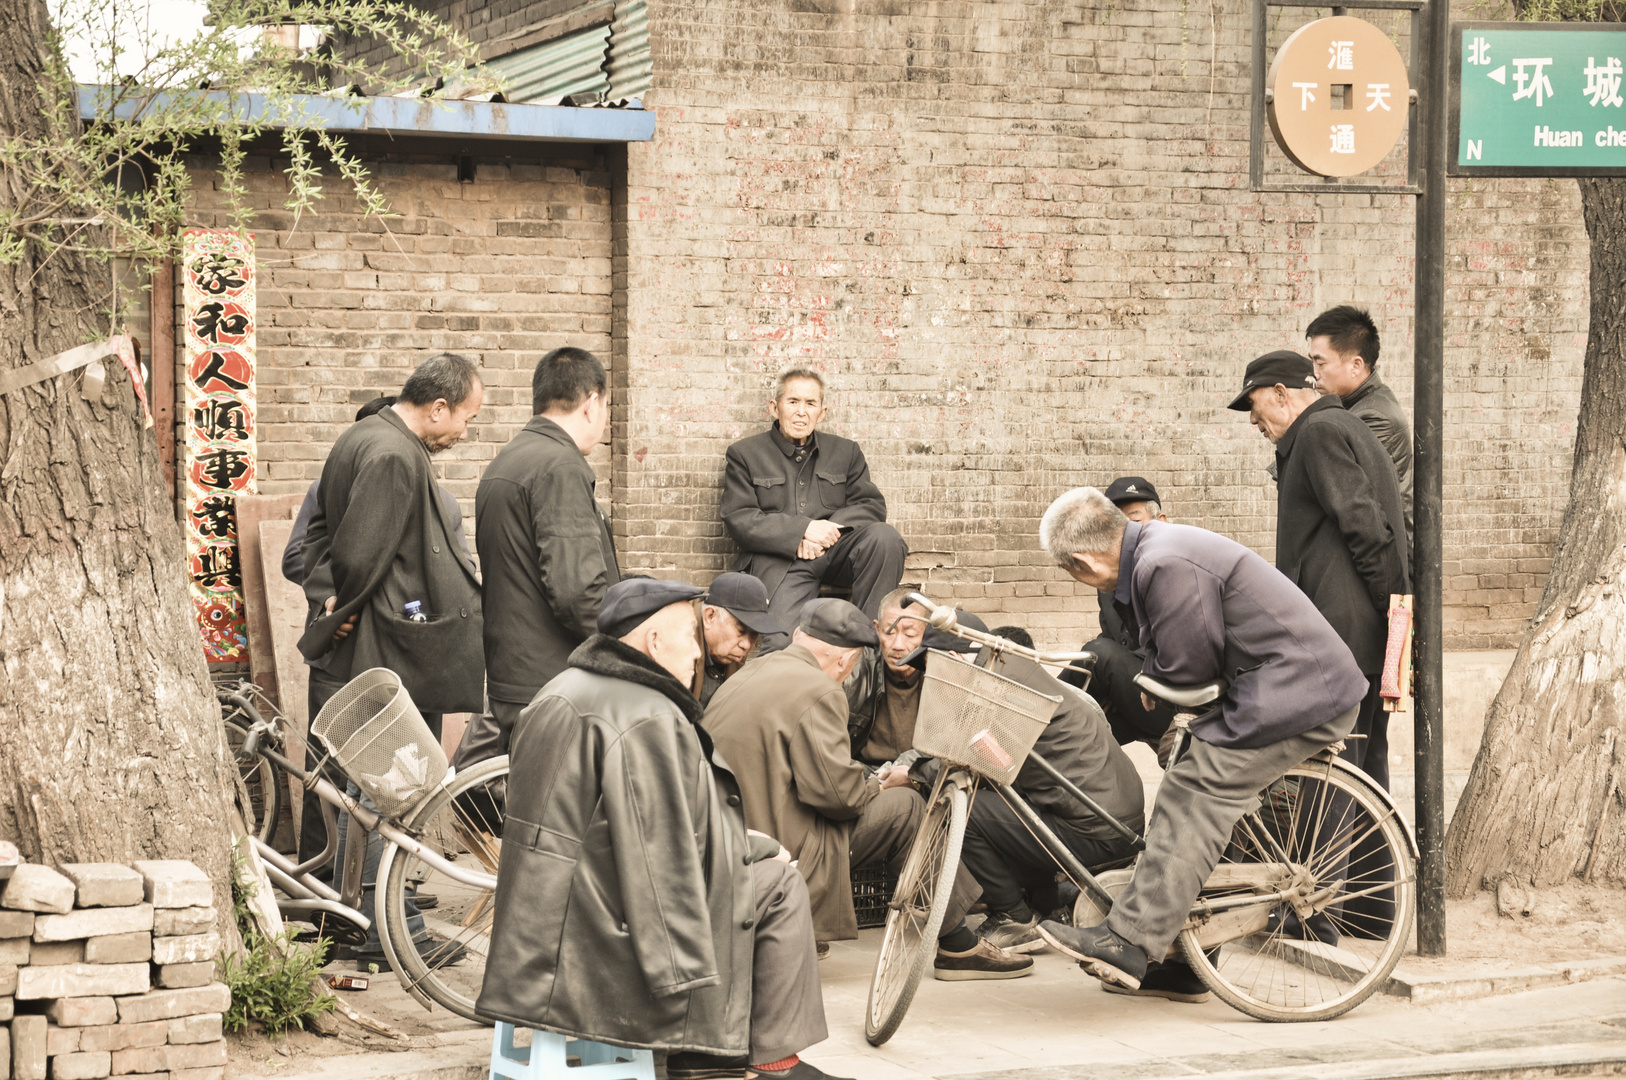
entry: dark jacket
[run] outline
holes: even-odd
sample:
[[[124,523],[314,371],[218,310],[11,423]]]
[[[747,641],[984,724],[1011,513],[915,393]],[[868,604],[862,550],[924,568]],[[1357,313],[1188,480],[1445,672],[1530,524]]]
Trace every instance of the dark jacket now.
[[[1146,651],[1143,671],[1173,686],[1189,686],[1223,678],[1231,683],[1219,716],[1191,727],[1193,733],[1212,745],[1247,748],[1270,745],[1331,720],[1363,701],[1369,685],[1346,646],[1302,591],[1255,553],[1232,540],[1198,528],[1164,522],[1129,523],[1124,534],[1115,598],[1132,605]]]
[[[484,1017],[615,1045],[730,1055],[748,1053],[755,909],[752,863],[775,853],[779,845],[748,842],[735,778],[696,723],[700,710],[690,690],[641,653],[605,635],[594,635],[571,654],[568,668],[544,687],[516,721],[490,948],[477,1011]]]
[[[1136,653],[1140,650],[1138,627],[1129,608],[1115,603],[1112,592],[1098,591],[1098,617],[1101,635]]]
[[[1278,480],[1276,566],[1305,592],[1352,652],[1362,672],[1371,675],[1381,672],[1387,638],[1387,611],[1391,595],[1410,592],[1409,561],[1399,489],[1391,460],[1370,430],[1331,396],[1324,396],[1303,411],[1277,444]]]
[[[849,753],[845,696],[804,646],[795,645],[749,662],[723,684],[707,708],[703,723],[739,778],[747,826],[777,838],[790,852],[808,886],[817,940],[826,941],[855,938],[857,929],[850,882],[850,838],[854,820],[879,793],[879,785]]]
[[[842,686],[848,705],[847,727],[852,757],[858,758],[868,739],[875,722],[880,704],[885,694],[885,661],[879,649],[871,646],[864,648],[856,665]]]
[[[742,552],[732,568],[759,577],[771,597],[795,558],[798,546],[811,520],[825,519],[847,527],[886,521],[886,500],[871,480],[864,454],[856,442],[823,432],[814,432],[807,447],[798,447],[780,433],[776,422],[769,430],[730,445],[726,453],[725,484],[721,513],[725,526]]]
[[[311,484],[296,516],[282,557],[281,570],[284,578],[296,585],[304,585],[303,547],[309,524],[318,503],[320,484],[319,478]],[[449,491],[437,484],[437,488],[453,532],[453,538],[459,552],[465,557],[469,555],[461,508],[456,499]]]
[[[347,681],[365,670],[380,666],[396,672],[419,709],[425,712],[477,711],[484,706],[481,595],[473,564],[453,540],[454,531],[434,480],[427,451],[394,410],[386,409],[347,428],[336,441],[323,468],[318,501],[302,552],[307,600],[320,606],[328,596],[336,597],[335,611],[312,622],[299,642],[300,652],[333,679]],[[333,633],[351,614],[360,616],[354,630],[335,647]],[[427,622],[410,622],[403,613],[405,603],[419,600]]]
[[[485,649],[488,692],[493,700],[523,704],[564,668],[574,648],[596,631],[597,613],[606,588],[621,580],[610,529],[594,498],[595,474],[569,435],[553,421],[537,415],[497,455],[481,477],[476,496],[476,538],[486,594]]]
[[[1374,372],[1359,388],[1341,399],[1344,408],[1367,425],[1391,459],[1396,473],[1404,514],[1408,552],[1413,531],[1413,446],[1409,421],[1396,395]]]

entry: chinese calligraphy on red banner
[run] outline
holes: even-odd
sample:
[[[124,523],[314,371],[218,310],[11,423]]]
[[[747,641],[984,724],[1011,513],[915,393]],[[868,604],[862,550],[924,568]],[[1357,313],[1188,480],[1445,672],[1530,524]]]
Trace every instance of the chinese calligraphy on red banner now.
[[[252,239],[226,231],[188,230],[183,236],[185,379],[185,478],[188,573],[207,661],[234,661],[248,658],[233,495],[255,491],[255,269]]]

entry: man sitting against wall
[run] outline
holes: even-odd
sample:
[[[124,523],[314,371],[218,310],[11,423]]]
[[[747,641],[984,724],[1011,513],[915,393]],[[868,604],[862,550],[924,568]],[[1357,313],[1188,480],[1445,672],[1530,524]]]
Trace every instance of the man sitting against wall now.
[[[827,412],[823,377],[809,368],[793,368],[780,374],[768,409],[775,422],[768,430],[733,444],[726,452],[725,488],[721,508],[724,525],[742,552],[733,569],[761,578],[770,596],[770,610],[781,627],[796,627],[803,604],[819,595],[821,585],[851,586],[851,602],[873,620],[882,598],[899,584],[908,545],[886,519],[886,500],[871,479],[864,454],[857,443],[816,429]],[[764,652],[782,649],[789,641],[783,634],[763,641]]]

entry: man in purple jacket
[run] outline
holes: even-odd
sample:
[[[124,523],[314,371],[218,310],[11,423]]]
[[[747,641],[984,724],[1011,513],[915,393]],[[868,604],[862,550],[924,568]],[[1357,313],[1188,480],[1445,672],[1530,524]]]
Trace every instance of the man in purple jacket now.
[[[1145,674],[1167,684],[1187,687],[1225,678],[1230,688],[1217,715],[1190,726],[1191,741],[1183,756],[1163,777],[1138,869],[1104,923],[1086,928],[1042,922],[1041,936],[1104,982],[1138,990],[1150,957],[1162,958],[1178,934],[1203,884],[1218,863],[1236,822],[1255,805],[1258,793],[1290,769],[1351,732],[1368,683],[1348,648],[1302,591],[1254,552],[1224,537],[1198,528],[1161,522],[1131,523],[1099,490],[1081,487],[1063,494],[1047,509],[1040,527],[1041,544],[1070,576],[1131,606],[1141,631]]]

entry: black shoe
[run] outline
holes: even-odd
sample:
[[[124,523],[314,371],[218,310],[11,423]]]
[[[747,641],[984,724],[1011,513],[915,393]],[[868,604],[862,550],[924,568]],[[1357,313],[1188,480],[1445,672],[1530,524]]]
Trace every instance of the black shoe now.
[[[462,944],[431,933],[424,938],[415,942],[420,957],[432,971],[455,965],[466,959],[468,951]],[[354,953],[357,972],[369,973],[375,965],[378,973],[392,972],[392,966],[384,953],[358,950]]]
[[[769,1070],[752,1067],[749,1071],[756,1076],[776,1080],[848,1080],[848,1078],[835,1077],[825,1073],[804,1060],[799,1060],[795,1065],[783,1070]]]
[[[1039,933],[1050,945],[1079,961],[1088,973],[1104,982],[1112,982],[1137,990],[1148,966],[1146,952],[1114,933],[1103,924],[1082,928],[1066,926],[1052,921],[1044,921],[1039,926]]]
[[[1013,979],[1032,974],[1033,962],[1031,957],[997,948],[985,940],[978,939],[977,946],[964,952],[950,952],[938,947],[934,961],[934,978],[941,981],[968,981]]]
[[[1324,912],[1314,914],[1307,920],[1301,920],[1296,911],[1289,907],[1272,910],[1267,923],[1267,933],[1280,933],[1283,937],[1305,941],[1315,941],[1332,946],[1337,946],[1341,935],[1330,919]]]
[[[991,911],[976,931],[978,937],[999,949],[1014,953],[1030,953],[1043,951],[1046,945],[1037,933],[1038,917],[1030,913],[1026,920],[1016,920],[1007,912]]]
[[[1210,1000],[1212,994],[1188,965],[1178,961],[1150,962],[1137,990],[1104,981],[1102,987],[1106,992],[1131,996],[1154,997],[1184,1003],[1201,1003]]]
[[[420,911],[431,910],[437,908],[439,903],[439,898],[437,894],[419,893],[415,893],[409,898]]]
[[[667,1080],[740,1080],[744,1077],[748,1062],[747,1056],[729,1057],[693,1052],[679,1052],[668,1056],[666,1066]]]

